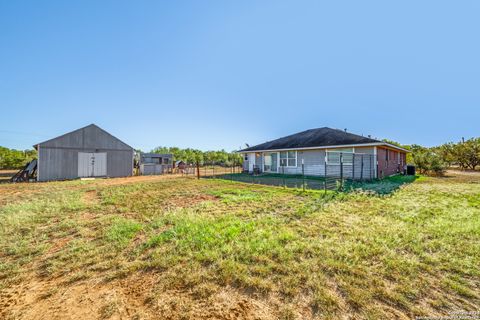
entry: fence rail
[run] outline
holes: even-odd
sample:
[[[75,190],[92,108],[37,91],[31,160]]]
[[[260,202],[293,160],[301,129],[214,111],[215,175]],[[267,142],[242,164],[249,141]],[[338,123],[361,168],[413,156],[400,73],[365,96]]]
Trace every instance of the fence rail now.
[[[244,163],[242,168],[211,165],[205,165],[199,168],[199,177],[204,178],[219,178],[228,180],[259,184],[307,189],[326,190],[341,190],[354,181],[368,181],[375,178],[375,171],[376,165],[373,154],[336,153],[331,152],[325,159],[311,159],[306,161],[302,159],[302,164],[290,167],[286,166],[272,166],[272,162],[267,162],[264,158],[260,158],[259,165],[251,165],[247,162]]]
[[[248,162],[228,166],[214,163],[208,164],[191,164],[176,168],[169,173],[180,174],[187,177],[204,178],[209,179],[213,178],[257,184],[295,188],[321,190],[342,190],[349,186],[353,181],[366,181],[373,180],[375,176],[376,161],[374,161],[374,156],[370,154],[346,154],[342,153],[334,154],[330,153],[324,160],[320,159],[303,159],[300,165],[290,167],[286,166],[273,166],[262,159],[258,165],[250,166]]]

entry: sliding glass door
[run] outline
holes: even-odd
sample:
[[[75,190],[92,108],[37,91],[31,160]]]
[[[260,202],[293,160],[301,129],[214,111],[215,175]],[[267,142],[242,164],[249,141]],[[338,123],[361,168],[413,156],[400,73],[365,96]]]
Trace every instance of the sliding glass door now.
[[[275,151],[274,153],[265,153],[264,156],[265,161],[264,164],[264,172],[277,172],[278,166],[278,155]]]

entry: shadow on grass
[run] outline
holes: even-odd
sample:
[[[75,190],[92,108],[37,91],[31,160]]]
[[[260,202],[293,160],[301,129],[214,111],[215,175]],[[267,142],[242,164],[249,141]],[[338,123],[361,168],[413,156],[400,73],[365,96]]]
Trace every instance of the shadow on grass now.
[[[316,176],[305,176],[305,179],[300,175],[291,175],[271,174],[253,175],[241,173],[236,174],[228,174],[212,176],[207,178],[214,178],[233,181],[272,186],[277,186],[291,188],[297,188],[302,189],[305,185],[305,189],[314,190],[323,190],[325,187],[325,178]],[[343,189],[345,192],[349,192],[360,189],[365,191],[369,191],[384,195],[392,193],[406,183],[411,183],[416,180],[419,176],[408,176],[398,175],[379,180],[359,182],[360,181],[346,181]],[[332,190],[337,191],[340,186],[339,182],[331,184],[333,183],[329,177],[328,190]]]
[[[348,181],[345,187],[345,191],[349,192],[351,191],[360,189],[364,191],[369,191],[384,195],[389,194],[400,188],[401,186],[405,184],[414,182],[419,176],[410,176],[398,175],[389,177],[379,180],[375,180],[367,182],[360,182]]]

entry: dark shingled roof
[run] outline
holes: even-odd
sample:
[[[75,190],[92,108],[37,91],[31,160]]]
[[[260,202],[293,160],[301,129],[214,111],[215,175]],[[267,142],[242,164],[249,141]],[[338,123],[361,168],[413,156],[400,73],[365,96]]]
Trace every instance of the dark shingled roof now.
[[[335,129],[324,127],[323,128],[311,129],[274,140],[241,150],[239,152],[252,151],[269,150],[288,149],[303,148],[316,147],[359,144],[376,143],[381,143],[381,141]]]

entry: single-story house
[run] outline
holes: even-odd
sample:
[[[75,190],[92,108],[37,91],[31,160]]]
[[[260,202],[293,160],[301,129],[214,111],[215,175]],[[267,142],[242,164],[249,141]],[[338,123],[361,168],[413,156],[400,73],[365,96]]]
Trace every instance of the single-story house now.
[[[94,124],[87,126],[46,141],[33,145],[38,152],[37,173],[37,181],[63,180],[87,177],[120,177],[131,176],[133,172],[134,149],[109,133]]]
[[[307,175],[332,176],[341,174],[347,178],[372,178],[381,178],[402,172],[406,163],[406,154],[408,150],[382,141],[336,129],[324,128],[311,129],[257,145],[239,151],[244,157],[243,170],[251,172],[297,174],[303,173]]]
[[[140,157],[140,171],[142,175],[151,175],[162,174],[173,168],[173,154],[162,154],[146,153],[142,153]]]

